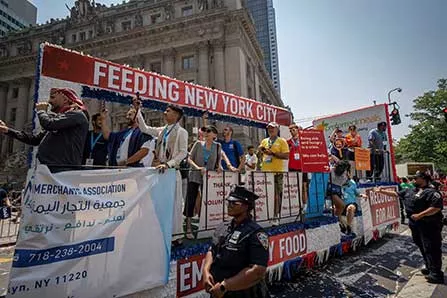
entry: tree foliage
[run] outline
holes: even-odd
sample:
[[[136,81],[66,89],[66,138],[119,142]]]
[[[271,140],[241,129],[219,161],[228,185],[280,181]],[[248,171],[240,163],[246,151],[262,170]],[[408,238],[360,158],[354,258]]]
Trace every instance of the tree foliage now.
[[[414,125],[410,125],[411,132],[399,141],[395,148],[396,163],[413,162],[433,162],[436,168],[441,170],[447,174],[447,123],[444,115],[443,110],[447,105],[447,79],[440,79],[438,82],[438,89],[435,91],[429,91],[420,96],[413,101],[413,111],[410,115],[411,119],[417,123]]]

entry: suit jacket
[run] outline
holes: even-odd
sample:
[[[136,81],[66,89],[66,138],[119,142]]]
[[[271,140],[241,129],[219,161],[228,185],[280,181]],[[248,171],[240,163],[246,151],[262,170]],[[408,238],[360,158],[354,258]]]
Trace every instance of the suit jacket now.
[[[171,132],[168,135],[166,147],[166,152],[169,152],[169,156],[167,160],[160,160],[160,162],[165,163],[171,168],[179,168],[181,161],[187,157],[188,132],[178,124],[177,122]],[[167,126],[159,127],[153,127],[147,126],[143,117],[140,111],[138,111],[137,116],[138,121],[140,130],[144,133],[149,134],[157,138],[156,150],[156,158],[160,159],[161,155],[160,154],[163,140],[164,132]]]

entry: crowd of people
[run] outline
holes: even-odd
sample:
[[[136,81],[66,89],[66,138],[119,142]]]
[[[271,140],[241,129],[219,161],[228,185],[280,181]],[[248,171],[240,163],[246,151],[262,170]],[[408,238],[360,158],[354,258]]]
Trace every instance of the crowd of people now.
[[[86,106],[73,90],[68,88],[51,88],[48,102],[38,102],[35,107],[41,131],[36,134],[15,130],[0,120],[0,132],[29,145],[38,146],[36,158],[38,163],[47,165],[52,173],[69,170],[102,168],[106,166],[120,166],[137,167],[152,166],[162,172],[169,168],[177,168],[177,184],[174,214],[173,234],[178,235],[176,241],[182,238],[183,231],[182,212],[186,219],[186,238],[192,238],[191,218],[199,213],[203,176],[206,171],[229,171],[241,173],[240,183],[245,184],[245,174],[254,171],[274,172],[275,203],[273,225],[279,224],[283,186],[283,172],[292,171],[301,171],[298,134],[299,127],[294,124],[290,126],[291,139],[287,140],[279,136],[279,125],[273,121],[266,126],[269,136],[259,143],[248,146],[246,152],[239,141],[233,139],[233,128],[228,125],[224,127],[222,133],[223,139],[218,139],[219,132],[216,126],[207,124],[207,113],[204,114],[204,125],[196,142],[188,146],[188,132],[180,126],[180,120],[183,116],[183,109],[174,105],[169,105],[164,112],[165,125],[160,127],[150,127],[145,122],[140,99],[136,97],[126,114],[127,126],[119,131],[112,131],[109,126],[109,114],[102,104],[100,113],[93,114],[90,120]],[[307,189],[307,174],[304,174],[304,187]],[[307,191],[303,199],[307,202]],[[89,131],[89,121],[92,127]]]
[[[364,178],[361,171],[356,171],[356,177],[371,181],[378,182],[382,180],[383,173],[385,165],[386,155],[388,148],[387,126],[386,122],[379,122],[376,127],[368,132],[368,142],[366,146],[370,152],[370,170],[366,172]],[[352,172],[354,173],[355,165],[355,149],[360,148],[364,145],[361,137],[357,130],[356,125],[351,124],[346,135],[344,133],[340,128],[336,128],[331,134],[329,138],[329,144],[328,148],[330,159],[333,165],[342,160],[347,160],[351,165]]]
[[[192,220],[200,211],[204,174],[208,171],[228,171],[240,173],[240,185],[246,183],[246,174],[255,171],[269,172],[274,174],[274,211],[272,225],[279,225],[280,219],[284,172],[302,172],[299,133],[302,128],[295,124],[289,126],[291,138],[287,140],[279,136],[279,125],[271,121],[266,127],[268,136],[258,144],[249,145],[245,152],[240,142],[233,139],[233,128],[227,124],[222,130],[223,139],[218,139],[219,132],[216,126],[208,123],[206,112],[203,117],[203,124],[197,141],[188,145],[188,132],[179,125],[184,111],[176,105],[168,105],[164,113],[165,126],[151,127],[146,124],[142,110],[142,101],[136,96],[126,114],[127,126],[119,131],[112,131],[108,124],[109,120],[108,111],[104,108],[90,119],[85,105],[73,90],[66,88],[52,88],[49,101],[36,103],[37,118],[42,130],[37,135],[10,128],[0,119],[0,132],[27,144],[37,146],[37,163],[46,164],[52,173],[83,168],[92,169],[108,166],[153,167],[163,174],[168,169],[176,169],[176,187],[173,214],[173,245],[180,245],[183,238],[194,239]],[[250,211],[254,209],[254,202],[258,197],[244,188],[239,188],[231,191],[228,201],[228,214],[234,218],[229,227],[223,228],[222,241],[214,243],[205,260],[204,281],[206,290],[220,298],[226,291],[244,290],[242,278],[236,272],[245,272],[255,284],[265,272],[267,261],[268,237],[257,224],[251,221]],[[443,283],[440,254],[442,219],[442,200],[434,182],[424,173],[418,173],[411,184],[407,178],[402,178],[398,193],[379,187],[373,191],[401,198],[402,220],[408,217],[414,241],[420,249],[425,261],[427,280],[433,283]],[[341,129],[336,129],[330,137],[329,160],[332,164],[330,180],[327,189],[327,194],[332,200],[335,215],[339,217],[341,232],[352,236],[353,219],[358,209],[357,198],[366,198],[357,188],[358,177],[353,174],[355,167],[355,148],[362,147],[363,142],[355,125],[351,125],[346,136]],[[368,146],[371,156],[371,169],[366,175],[376,181],[380,181],[384,165],[384,155],[387,149],[386,122],[380,122],[368,135]],[[245,246],[250,247],[249,264],[244,258],[229,273],[221,268],[232,254],[217,253],[227,251],[233,238],[226,237],[230,234],[247,235]],[[307,173],[303,173],[303,203],[307,203],[309,181]],[[12,207],[5,190],[0,189],[1,207]],[[186,231],[183,230],[183,215],[186,219]],[[262,292],[266,289],[262,284],[256,289]],[[259,266],[250,267],[251,263]],[[92,127],[89,131],[89,121]]]

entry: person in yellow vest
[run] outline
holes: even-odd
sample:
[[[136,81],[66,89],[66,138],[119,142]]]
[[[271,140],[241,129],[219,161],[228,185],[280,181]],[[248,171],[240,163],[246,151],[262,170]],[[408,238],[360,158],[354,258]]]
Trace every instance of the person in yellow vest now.
[[[261,170],[264,172],[274,172],[274,188],[275,192],[274,199],[274,217],[272,223],[274,225],[279,225],[283,187],[283,172],[287,172],[288,163],[284,161],[289,160],[289,147],[287,141],[283,138],[279,137],[279,125],[275,122],[270,122],[267,127],[269,137],[262,140],[258,150],[262,152],[262,159]]]

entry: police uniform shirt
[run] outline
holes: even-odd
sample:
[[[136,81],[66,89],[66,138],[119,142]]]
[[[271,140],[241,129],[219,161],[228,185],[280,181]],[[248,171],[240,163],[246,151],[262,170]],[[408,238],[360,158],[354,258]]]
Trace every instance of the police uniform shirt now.
[[[258,265],[267,267],[268,257],[268,236],[258,224],[249,219],[247,219],[237,226],[233,224],[223,223],[217,227],[213,237],[213,244],[210,249],[213,256],[213,262],[211,266],[211,272],[216,282],[220,282],[227,278],[235,276],[242,270],[253,265]]]
[[[412,189],[405,189],[399,192],[399,196],[404,199],[406,212],[408,217],[411,217],[411,215],[420,213],[431,207],[443,209],[443,203],[441,194],[433,188],[428,187],[423,189],[418,188]],[[425,221],[434,220],[438,220],[442,219],[442,212],[438,212],[435,214],[430,216],[426,216],[422,219]]]

